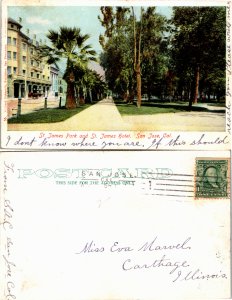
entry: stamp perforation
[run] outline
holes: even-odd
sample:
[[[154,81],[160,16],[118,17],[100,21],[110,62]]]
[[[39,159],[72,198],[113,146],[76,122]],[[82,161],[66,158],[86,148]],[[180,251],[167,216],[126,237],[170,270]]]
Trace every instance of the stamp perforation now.
[[[220,199],[226,199],[230,197],[230,159],[220,158],[203,157],[199,158],[196,158],[195,162],[194,183],[194,198],[198,200],[199,199],[204,199],[204,200],[208,199],[212,200],[215,199],[219,200]]]

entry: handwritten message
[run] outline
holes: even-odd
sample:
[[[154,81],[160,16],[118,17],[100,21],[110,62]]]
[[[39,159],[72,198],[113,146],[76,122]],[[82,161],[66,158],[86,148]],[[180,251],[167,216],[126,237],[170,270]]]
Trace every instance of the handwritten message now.
[[[228,1],[227,4],[227,14],[226,33],[226,70],[227,74],[226,91],[227,102],[226,109],[226,126],[227,132],[231,135],[231,87],[232,60],[231,41],[231,1]]]
[[[107,252],[113,255],[118,255],[121,253],[126,253],[128,257],[122,261],[120,267],[123,272],[138,272],[145,269],[156,270],[158,273],[161,269],[165,269],[171,277],[172,282],[198,280],[220,279],[221,278],[228,279],[227,275],[221,270],[209,274],[205,272],[205,273],[198,267],[191,266],[187,259],[177,260],[175,257],[176,252],[188,252],[191,256],[191,236],[175,243],[171,243],[161,244],[157,235],[154,238],[148,241],[143,241],[136,246],[132,246],[128,243],[126,245],[114,240],[111,245],[108,247],[93,240],[85,243],[75,254],[80,255],[103,255]],[[136,259],[132,259],[130,255],[136,252],[141,253],[139,262],[136,262]],[[153,253],[155,258],[147,259],[148,253]]]
[[[2,255],[5,265],[5,277],[4,296],[6,300],[17,299],[14,293],[15,287],[14,278],[15,268],[16,266],[13,260],[12,251],[14,244],[12,236],[12,231],[14,227],[13,225],[14,211],[11,201],[8,196],[9,189],[8,182],[9,178],[14,172],[14,165],[8,163],[4,160],[3,193],[3,221],[0,225],[3,227],[4,233],[5,251]]]
[[[9,148],[50,149],[90,149],[94,150],[125,149],[154,150],[167,149],[173,150],[186,149],[205,149],[210,147],[222,149],[229,148],[230,142],[230,137],[226,134],[213,135],[204,133],[199,133],[193,136],[179,133],[164,133],[142,132],[119,132],[115,133],[95,132],[71,132],[63,133],[41,132],[37,134],[35,132],[28,135],[7,135],[6,140],[5,147]]]

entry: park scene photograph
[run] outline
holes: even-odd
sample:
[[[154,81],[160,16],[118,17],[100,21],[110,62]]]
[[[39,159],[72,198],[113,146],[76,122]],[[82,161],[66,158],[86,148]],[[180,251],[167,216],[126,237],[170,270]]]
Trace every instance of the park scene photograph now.
[[[224,132],[226,127],[226,6],[218,6],[106,6],[7,6],[6,41],[6,56],[7,96],[4,100],[7,108],[7,129],[13,131],[77,131],[96,131],[100,130],[109,131],[121,130],[138,131],[199,131]]]

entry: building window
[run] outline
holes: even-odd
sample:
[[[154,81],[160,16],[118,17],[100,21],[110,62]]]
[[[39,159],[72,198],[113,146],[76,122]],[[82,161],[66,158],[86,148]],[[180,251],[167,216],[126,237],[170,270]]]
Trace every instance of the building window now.
[[[13,73],[16,74],[17,72],[17,67],[13,67]]]
[[[13,59],[16,60],[17,58],[17,53],[15,52],[13,52]]]
[[[13,45],[16,46],[17,44],[17,39],[15,38],[13,38]]]
[[[25,61],[26,63],[26,56],[24,56],[22,58],[24,63]]]
[[[45,79],[45,75],[43,75],[42,78]]]
[[[24,43],[22,44],[23,50],[26,50],[26,44]]]
[[[48,80],[50,80],[50,77],[48,75]]]
[[[7,44],[10,45],[11,45],[11,37],[7,37]]]
[[[34,61],[32,59],[31,61],[31,66],[35,65],[34,64]]]
[[[7,58],[10,59],[11,59],[11,51],[8,51],[7,54]]]
[[[40,78],[40,74],[38,72],[37,77],[38,80]]]
[[[14,28],[14,26],[15,25],[11,24],[11,28]]]
[[[11,66],[8,66],[7,69],[7,74],[10,75],[11,73]]]
[[[31,77],[34,77],[34,73],[32,71],[31,73]]]
[[[40,62],[37,62],[37,67],[40,67]]]
[[[30,49],[30,54],[33,54],[33,48]]]
[[[22,71],[24,76],[26,74],[26,70],[23,69]]]

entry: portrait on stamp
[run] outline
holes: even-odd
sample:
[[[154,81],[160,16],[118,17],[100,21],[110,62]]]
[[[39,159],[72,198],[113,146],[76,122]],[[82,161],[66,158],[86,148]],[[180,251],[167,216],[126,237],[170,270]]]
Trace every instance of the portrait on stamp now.
[[[208,167],[205,171],[203,177],[204,184],[203,184],[205,188],[219,188],[219,181],[218,183],[219,178],[217,169],[214,167]]]

